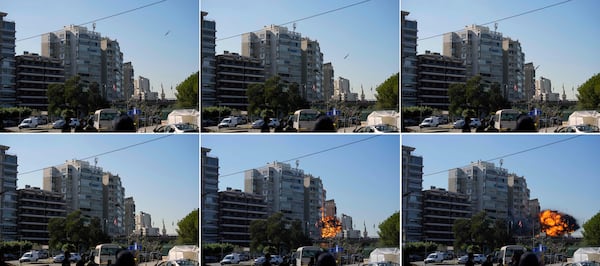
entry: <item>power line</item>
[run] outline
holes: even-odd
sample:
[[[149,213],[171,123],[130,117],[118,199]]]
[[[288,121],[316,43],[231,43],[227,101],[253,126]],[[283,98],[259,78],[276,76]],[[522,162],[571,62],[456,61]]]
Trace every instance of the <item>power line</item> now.
[[[88,24],[93,23],[111,18],[128,13],[142,9],[167,1],[168,0],[162,0],[138,7],[124,11],[111,15],[92,20],[88,22],[77,24],[77,26],[83,26]],[[42,36],[47,33],[43,33],[36,35],[20,39],[15,41],[16,42],[22,41]],[[57,31],[61,30],[59,29],[60,30],[55,30]],[[54,32],[56,31],[51,31]]]
[[[138,146],[145,144],[163,139],[172,136],[171,134],[167,134],[167,135],[156,138],[141,142],[130,145],[105,152],[94,155],[87,157],[76,159],[74,160],[80,160],[82,161],[97,157],[124,150]],[[42,171],[46,168],[42,168],[34,170],[32,170],[17,174],[19,175],[24,175],[40,171]]]
[[[510,157],[527,152],[542,148],[556,144],[563,142],[569,141],[576,138],[580,137],[582,135],[578,135],[572,137],[552,142],[544,144],[530,148],[512,153],[507,154],[492,158],[487,160],[482,160],[489,162],[494,161],[505,158]],[[452,168],[446,170],[438,171],[433,173],[423,174],[423,177],[428,176],[434,175],[446,172],[456,168]]]
[[[559,5],[572,1],[573,0],[566,0],[561,2],[553,4],[539,8],[527,11],[514,15],[495,20],[481,24],[476,24],[483,26],[495,23],[513,18],[532,13],[545,9]],[[418,38],[417,41],[425,40],[433,38],[442,36],[448,32],[440,34],[439,34],[423,38]],[[463,29],[459,29],[458,31],[462,30]]]
[[[344,147],[362,142],[381,136],[380,134],[376,134],[376,135],[363,139],[343,144],[329,148],[315,152],[310,153],[303,155],[279,162],[285,163],[312,156],[322,153],[337,149]],[[251,170],[249,169],[245,169],[247,170],[243,170],[236,172],[218,176],[221,177],[225,177],[229,176],[243,173],[248,170]]]
[[[371,0],[366,0],[359,2],[348,5],[338,8],[326,11],[309,16],[302,18],[294,20],[280,24],[276,24],[279,26],[282,26],[309,19],[316,17],[334,12],[341,10],[358,5],[368,2],[373,1]],[[220,41],[237,37],[241,36],[246,33],[240,33],[242,34],[238,34],[231,36],[218,39],[214,41]],[[262,30],[260,29],[258,30],[253,31],[251,32],[256,32]]]

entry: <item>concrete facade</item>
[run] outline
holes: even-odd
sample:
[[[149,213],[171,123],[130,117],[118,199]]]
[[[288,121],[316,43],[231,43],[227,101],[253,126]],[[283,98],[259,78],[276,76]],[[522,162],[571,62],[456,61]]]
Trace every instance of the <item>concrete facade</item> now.
[[[404,242],[411,242],[422,241],[423,237],[422,232],[422,223],[423,215],[422,200],[423,196],[422,191],[423,161],[423,157],[414,155],[415,148],[407,146],[402,146],[402,163],[401,167],[402,171],[402,211],[402,236],[401,240]]]
[[[417,95],[418,101],[420,106],[427,106],[438,109],[445,110],[449,109],[450,102],[448,92],[450,85],[465,82],[465,67],[462,60],[451,57],[443,56],[438,53],[430,53],[427,50],[426,53],[417,56],[418,60],[418,65],[417,76],[418,76]]]
[[[241,190],[234,190],[228,187],[227,190],[219,192],[219,238],[222,243],[229,243],[246,247],[250,247],[250,223],[253,221],[267,218],[267,206],[262,195],[242,192]]]
[[[104,173],[102,178],[103,188],[103,224],[105,228],[105,232],[111,237],[118,236],[122,236],[126,235],[124,224],[125,212],[125,190],[122,184],[121,179],[118,175],[114,175],[110,173]]]
[[[49,220],[53,218],[62,218],[66,217],[66,205],[61,193],[46,191],[36,187],[25,186],[27,188],[18,190],[18,233],[21,241],[28,241],[39,244],[48,245],[50,239],[48,229],[47,229]]]
[[[17,106],[22,107],[27,107],[35,110],[48,111],[48,98],[47,93],[49,85],[56,84],[60,84],[64,83],[64,69],[60,60],[54,58],[44,57],[37,54],[30,54],[26,51],[24,54],[16,57],[16,92]]]
[[[323,101],[323,81],[324,83],[323,74],[323,53],[321,52],[319,42],[305,37],[301,39],[302,58],[302,76],[300,89],[302,97],[309,102]]]
[[[334,90],[334,68],[331,62],[330,62],[323,64],[323,86],[322,84],[323,90],[323,99],[326,101],[330,101],[332,98]]]
[[[17,156],[7,153],[7,150],[11,147],[0,145],[0,192],[2,192],[0,199],[0,238],[3,241],[14,241],[18,240],[17,235],[17,209],[18,205],[17,198],[17,174],[18,160]]]
[[[525,80],[524,73],[524,59],[525,55],[522,50],[520,42],[518,40],[514,40],[505,37],[502,42],[503,54],[503,85],[506,99],[511,102],[515,102],[524,99],[524,84]]]
[[[259,59],[241,56],[235,53],[224,52],[226,54],[216,55],[216,92],[217,102],[219,106],[226,106],[234,109],[243,110],[247,110],[249,104],[248,97],[246,93],[249,86],[253,84],[264,83],[264,68]]]
[[[101,90],[101,95],[109,102],[126,99],[124,93],[124,85],[123,54],[120,49],[119,43],[115,40],[104,37],[101,40],[102,57],[101,80],[100,86]]]
[[[471,217],[471,205],[468,200],[468,196],[464,194],[447,191],[443,189],[432,187],[431,189],[423,191],[423,241],[439,243],[449,246],[453,246],[454,238],[454,234],[452,229],[454,222],[458,219],[467,219]]]
[[[16,87],[15,72],[15,49],[16,33],[15,22],[4,19],[8,14],[0,11],[0,107],[14,107],[17,103],[15,85]]]
[[[133,197],[128,197],[124,199],[124,215],[123,219],[125,235],[129,236],[130,235],[134,233],[135,229],[135,215],[136,209],[135,202]]]
[[[417,21],[406,19],[406,18],[410,13],[405,11],[401,11],[401,87],[401,102],[402,106],[414,106],[418,105],[417,98]]]
[[[216,77],[215,73],[216,69],[215,49],[216,45],[215,41],[216,39],[216,22],[204,18],[209,14],[203,11],[201,13],[201,69],[202,67],[201,76],[201,106],[204,107],[217,105],[216,89]]]
[[[202,243],[218,243],[218,227],[219,219],[218,221],[219,203],[218,187],[219,165],[219,160],[217,157],[209,156],[208,153],[212,150],[204,147],[201,148],[201,217],[202,221],[201,234]]]

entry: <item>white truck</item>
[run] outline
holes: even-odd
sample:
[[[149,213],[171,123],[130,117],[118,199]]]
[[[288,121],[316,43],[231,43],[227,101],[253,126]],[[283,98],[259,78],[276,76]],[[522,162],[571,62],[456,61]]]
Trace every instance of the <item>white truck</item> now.
[[[22,257],[19,260],[19,262],[37,262],[37,261],[39,258],[39,252],[37,251],[31,251],[24,253]]]

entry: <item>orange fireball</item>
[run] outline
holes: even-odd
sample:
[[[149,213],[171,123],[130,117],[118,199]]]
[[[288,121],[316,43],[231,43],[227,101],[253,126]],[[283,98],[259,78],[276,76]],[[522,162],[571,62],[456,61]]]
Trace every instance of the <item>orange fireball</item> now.
[[[572,216],[565,214],[560,213],[556,211],[549,210],[545,210],[539,214],[539,218],[541,226],[542,232],[546,232],[546,235],[554,237],[557,236],[561,236],[575,231],[580,228],[576,221]]]

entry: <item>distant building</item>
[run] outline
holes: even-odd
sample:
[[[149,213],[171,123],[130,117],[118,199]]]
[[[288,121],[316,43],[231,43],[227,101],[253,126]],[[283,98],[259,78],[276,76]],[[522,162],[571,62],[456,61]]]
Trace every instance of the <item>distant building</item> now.
[[[530,190],[528,189],[525,177],[514,175],[516,174],[509,174],[508,179],[508,200],[509,204],[508,217],[509,221],[512,222],[516,234],[523,235],[527,235],[532,229],[531,224],[538,221],[537,216],[535,220],[531,220],[529,207],[530,203]]]
[[[471,217],[470,203],[467,195],[448,191],[444,189],[432,187],[431,189],[423,191],[423,241],[430,242],[452,246],[454,242],[454,234],[452,229],[454,222],[458,219],[467,219]]]
[[[508,216],[509,205],[508,198],[508,173],[506,169],[496,166],[492,163],[483,161],[472,162],[469,166],[460,168],[450,169],[449,174],[448,183],[449,191],[468,195],[471,205],[472,216],[484,210],[491,219],[506,219]]]
[[[260,60],[255,58],[241,56],[236,53],[230,53],[225,50],[225,53],[216,56],[216,90],[217,104],[220,106],[226,106],[234,109],[243,110],[247,110],[249,105],[247,93],[248,87],[253,84],[264,83],[264,68]]]
[[[201,238],[203,243],[216,243],[219,241],[218,237],[219,219],[218,215],[219,209],[218,181],[219,171],[219,158],[207,155],[211,150],[211,149],[203,147],[201,149],[201,217]]]
[[[536,92],[535,97],[534,95],[534,100],[538,101],[547,102],[555,102],[559,101],[560,97],[559,93],[553,93],[552,90],[551,80],[544,77],[540,77],[540,79],[536,80],[535,86]]]
[[[3,241],[14,241],[18,240],[17,233],[17,209],[18,205],[17,198],[17,175],[18,161],[16,155],[8,154],[7,150],[11,147],[0,145],[0,190],[2,193],[0,199],[0,238]]]
[[[402,239],[403,242],[413,242],[422,241],[423,236],[422,233],[422,221],[423,217],[422,200],[423,194],[422,196],[423,157],[414,155],[413,153],[415,148],[407,146],[402,146],[402,163],[401,167],[402,171],[402,185],[401,189],[402,193]]]
[[[128,197],[124,199],[124,216],[123,220],[125,233],[128,236],[134,233],[135,229],[135,214],[136,210],[135,203],[133,197]]]
[[[134,89],[134,68],[131,62],[125,62],[123,65],[123,97],[126,99],[133,97]]]
[[[15,85],[16,87],[15,76],[15,45],[16,37],[15,22],[6,20],[5,18],[8,14],[0,11],[0,107],[14,107],[17,103],[16,92]]]
[[[144,101],[155,101],[159,99],[158,96],[158,92],[151,91],[149,79],[141,76],[139,76],[139,78],[134,80],[134,94],[132,98],[133,100]]]
[[[139,214],[136,215],[135,226],[136,227],[135,232],[136,235],[147,236],[160,236],[160,232],[159,228],[153,227],[153,225],[151,219],[151,215],[140,210]]]
[[[332,200],[326,200],[325,203],[325,207],[324,216],[329,217],[336,217],[337,215],[337,207],[334,199],[330,199]]]
[[[536,91],[535,86],[536,75],[535,74],[535,70],[534,66],[532,62],[524,64],[524,81],[523,90],[524,98],[527,102],[531,101],[536,93],[534,92]]]
[[[334,95],[332,96],[332,100],[337,101],[357,101],[358,99],[358,94],[356,93],[352,93],[350,90],[350,81],[347,79],[342,77],[338,77],[334,82]]]
[[[326,101],[330,101],[332,98],[334,90],[334,69],[331,62],[330,62],[323,64],[323,86],[322,84],[323,92],[323,99]]]
[[[431,53],[427,50],[426,53],[418,55],[417,80],[418,80],[417,89],[417,101],[419,106],[428,106],[436,109],[449,110],[450,101],[448,93],[449,88],[452,84],[465,83],[465,67],[462,60],[453,57],[443,56],[438,53]]]
[[[202,70],[201,75],[201,107],[217,106],[216,83],[216,78],[215,74],[216,66],[215,52],[216,42],[216,25],[215,21],[207,20],[204,18],[209,14],[206,12],[201,10],[201,66]]]
[[[274,25],[269,25],[258,31],[246,33],[242,34],[242,55],[260,59],[264,67],[265,78],[266,80],[274,76],[279,76],[282,82],[291,84],[295,83],[300,86],[302,83],[302,65],[301,34],[290,30],[286,27]]]
[[[219,191],[219,238],[221,243],[229,243],[246,247],[250,247],[250,223],[253,221],[267,218],[267,206],[262,195],[242,192],[241,190],[233,190],[227,187],[227,191]]]
[[[17,190],[18,211],[17,213],[19,241],[28,241],[44,245],[48,245],[50,239],[48,229],[48,223],[51,218],[66,218],[66,205],[61,193],[42,190],[36,187],[31,188],[28,184],[25,189],[21,189]]]
[[[401,106],[416,106],[417,104],[417,21],[405,19],[410,13],[406,11],[401,11],[401,76]]]
[[[49,86],[53,84],[60,84],[64,83],[64,69],[59,59],[44,57],[34,53],[23,52],[25,54],[16,57],[16,88],[17,106],[22,107],[27,107],[35,110],[48,111],[48,98],[47,94]]]

